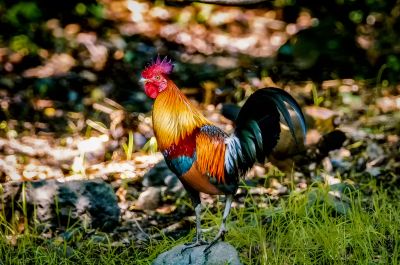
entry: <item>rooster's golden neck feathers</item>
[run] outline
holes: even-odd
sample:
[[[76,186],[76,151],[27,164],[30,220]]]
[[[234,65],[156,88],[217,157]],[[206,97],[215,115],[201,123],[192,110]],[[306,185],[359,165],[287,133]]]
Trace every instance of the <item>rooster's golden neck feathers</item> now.
[[[153,124],[154,130],[160,150],[162,151],[169,147],[173,144],[177,144],[181,140],[192,133],[196,129],[210,123],[190,101],[185,96],[170,79],[168,80],[167,87],[163,92],[158,95],[154,103],[153,110]]]

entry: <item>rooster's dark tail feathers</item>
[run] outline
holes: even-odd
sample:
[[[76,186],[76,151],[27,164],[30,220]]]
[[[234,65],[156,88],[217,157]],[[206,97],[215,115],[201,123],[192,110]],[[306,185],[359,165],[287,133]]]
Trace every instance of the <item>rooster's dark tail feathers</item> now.
[[[295,128],[288,107],[292,108],[295,112],[304,136],[306,133],[306,125],[304,116],[299,105],[291,95],[282,89],[270,87],[258,90],[250,96],[241,109],[236,120],[236,128],[235,132],[227,142],[227,150],[225,158],[228,174],[237,174],[241,175],[251,168],[256,161],[263,162],[266,156],[271,152],[278,142],[280,133],[280,119],[281,115],[286,123],[296,143],[298,143],[295,133]]]

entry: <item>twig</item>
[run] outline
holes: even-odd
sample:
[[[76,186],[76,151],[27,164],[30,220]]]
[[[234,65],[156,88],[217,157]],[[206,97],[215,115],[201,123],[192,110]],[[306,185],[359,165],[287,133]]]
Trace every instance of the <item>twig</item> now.
[[[151,236],[150,238],[149,234],[146,233],[140,225],[138,221],[137,222],[136,218],[133,218],[134,221],[140,231],[149,239],[151,239]]]

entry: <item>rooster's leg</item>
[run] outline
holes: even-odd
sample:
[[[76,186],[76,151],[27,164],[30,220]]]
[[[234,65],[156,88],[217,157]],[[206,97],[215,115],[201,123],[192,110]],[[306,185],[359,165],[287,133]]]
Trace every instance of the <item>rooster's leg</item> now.
[[[231,208],[231,204],[233,200],[233,195],[231,194],[227,195],[226,196],[225,208],[224,210],[222,222],[218,233],[216,236],[209,244],[204,250],[205,253],[207,253],[212,246],[217,243],[220,239],[224,240],[224,236],[227,231],[226,226],[226,220],[229,214]]]
[[[207,244],[208,243],[203,240],[202,241],[201,224],[201,208],[202,210],[199,194],[198,192],[192,192],[192,190],[188,189],[187,190],[192,200],[193,205],[195,206],[196,224],[196,236],[192,243],[188,243],[184,245],[186,246],[181,250],[181,253],[190,248],[191,248]]]
[[[206,242],[202,240],[201,225],[201,203],[200,203],[195,206],[196,221],[196,242],[200,244],[198,245],[206,244]]]

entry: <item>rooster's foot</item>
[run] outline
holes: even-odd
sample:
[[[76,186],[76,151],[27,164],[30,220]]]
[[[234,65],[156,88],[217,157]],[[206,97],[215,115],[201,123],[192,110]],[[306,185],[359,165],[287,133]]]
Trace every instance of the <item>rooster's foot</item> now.
[[[195,239],[195,241],[191,243],[185,243],[185,247],[181,249],[181,254],[187,250],[191,248],[197,247],[199,246],[206,245],[209,243],[201,239]]]
[[[225,234],[227,231],[224,226],[222,226],[217,235],[208,245],[204,250],[203,252],[207,255],[209,254],[211,247],[212,247],[220,240],[224,241],[225,235]]]

